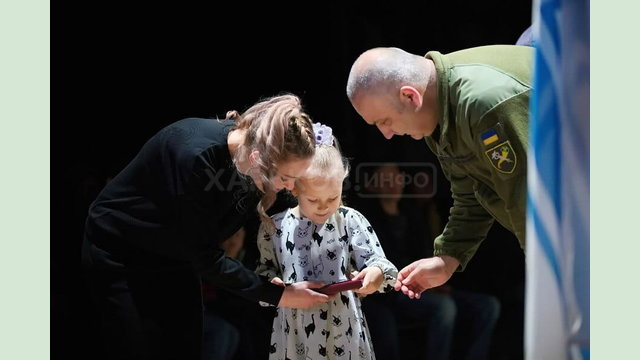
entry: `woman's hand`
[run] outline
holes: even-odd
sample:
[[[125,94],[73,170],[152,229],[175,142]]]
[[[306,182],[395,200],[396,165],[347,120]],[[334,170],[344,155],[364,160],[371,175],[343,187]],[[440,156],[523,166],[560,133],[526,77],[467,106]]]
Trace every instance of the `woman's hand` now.
[[[306,309],[332,300],[336,295],[329,296],[313,290],[321,287],[325,285],[323,282],[311,281],[303,281],[287,285],[278,305],[280,307],[286,307],[302,309]],[[273,284],[275,279],[282,281],[278,278],[274,278],[272,281]]]

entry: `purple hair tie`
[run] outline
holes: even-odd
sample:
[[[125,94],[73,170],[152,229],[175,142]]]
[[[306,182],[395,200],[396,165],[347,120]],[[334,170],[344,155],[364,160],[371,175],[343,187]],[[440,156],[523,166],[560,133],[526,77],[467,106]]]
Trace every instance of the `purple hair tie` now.
[[[324,125],[320,123],[313,123],[313,129],[316,141],[316,145],[324,145],[333,146],[333,138],[332,131],[331,127]]]

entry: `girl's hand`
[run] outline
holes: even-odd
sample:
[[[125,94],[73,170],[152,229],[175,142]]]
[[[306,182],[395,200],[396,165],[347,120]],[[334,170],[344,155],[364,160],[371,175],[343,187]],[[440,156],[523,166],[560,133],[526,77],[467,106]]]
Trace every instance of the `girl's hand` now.
[[[381,269],[376,266],[372,266],[364,269],[358,273],[355,272],[351,275],[355,275],[351,280],[362,280],[363,286],[359,289],[354,291],[362,296],[366,296],[367,295],[375,292],[379,289],[382,284],[384,280],[384,275]]]

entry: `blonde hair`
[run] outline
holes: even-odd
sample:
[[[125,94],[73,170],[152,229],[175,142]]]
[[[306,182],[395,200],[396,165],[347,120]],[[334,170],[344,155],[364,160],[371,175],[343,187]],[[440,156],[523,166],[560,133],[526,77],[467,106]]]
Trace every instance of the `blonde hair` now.
[[[236,164],[246,160],[252,151],[257,150],[260,154],[259,159],[255,159],[257,163],[260,179],[263,186],[264,194],[257,207],[258,213],[262,221],[273,225],[273,220],[265,213],[273,204],[276,198],[276,192],[271,180],[277,172],[277,165],[293,158],[307,159],[313,156],[315,151],[315,141],[310,117],[303,111],[300,99],[296,96],[291,94],[270,97],[255,104],[241,114],[236,111],[228,111],[227,118],[236,120],[236,129],[247,129],[246,136],[243,143],[239,147],[233,159]]]
[[[329,145],[321,144],[317,145],[311,164],[307,169],[303,177],[296,179],[295,186],[299,188],[303,187],[301,182],[305,180],[324,179],[334,179],[342,181],[349,175],[349,167],[348,160],[342,156],[337,139],[334,136],[333,141],[333,145]]]

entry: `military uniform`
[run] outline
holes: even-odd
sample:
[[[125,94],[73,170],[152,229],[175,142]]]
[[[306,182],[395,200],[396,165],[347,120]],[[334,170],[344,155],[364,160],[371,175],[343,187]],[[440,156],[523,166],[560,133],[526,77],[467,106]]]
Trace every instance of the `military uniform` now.
[[[437,155],[445,175],[451,183],[451,190],[454,202],[448,222],[442,234],[435,239],[433,255],[449,255],[461,261],[459,270],[463,270],[488,232],[495,219],[515,234],[524,249],[525,237],[526,186],[529,104],[533,51],[530,47],[497,45],[472,48],[444,55],[435,51],[427,53],[425,57],[434,61],[438,80],[438,126],[432,135],[425,138],[427,145]]]

